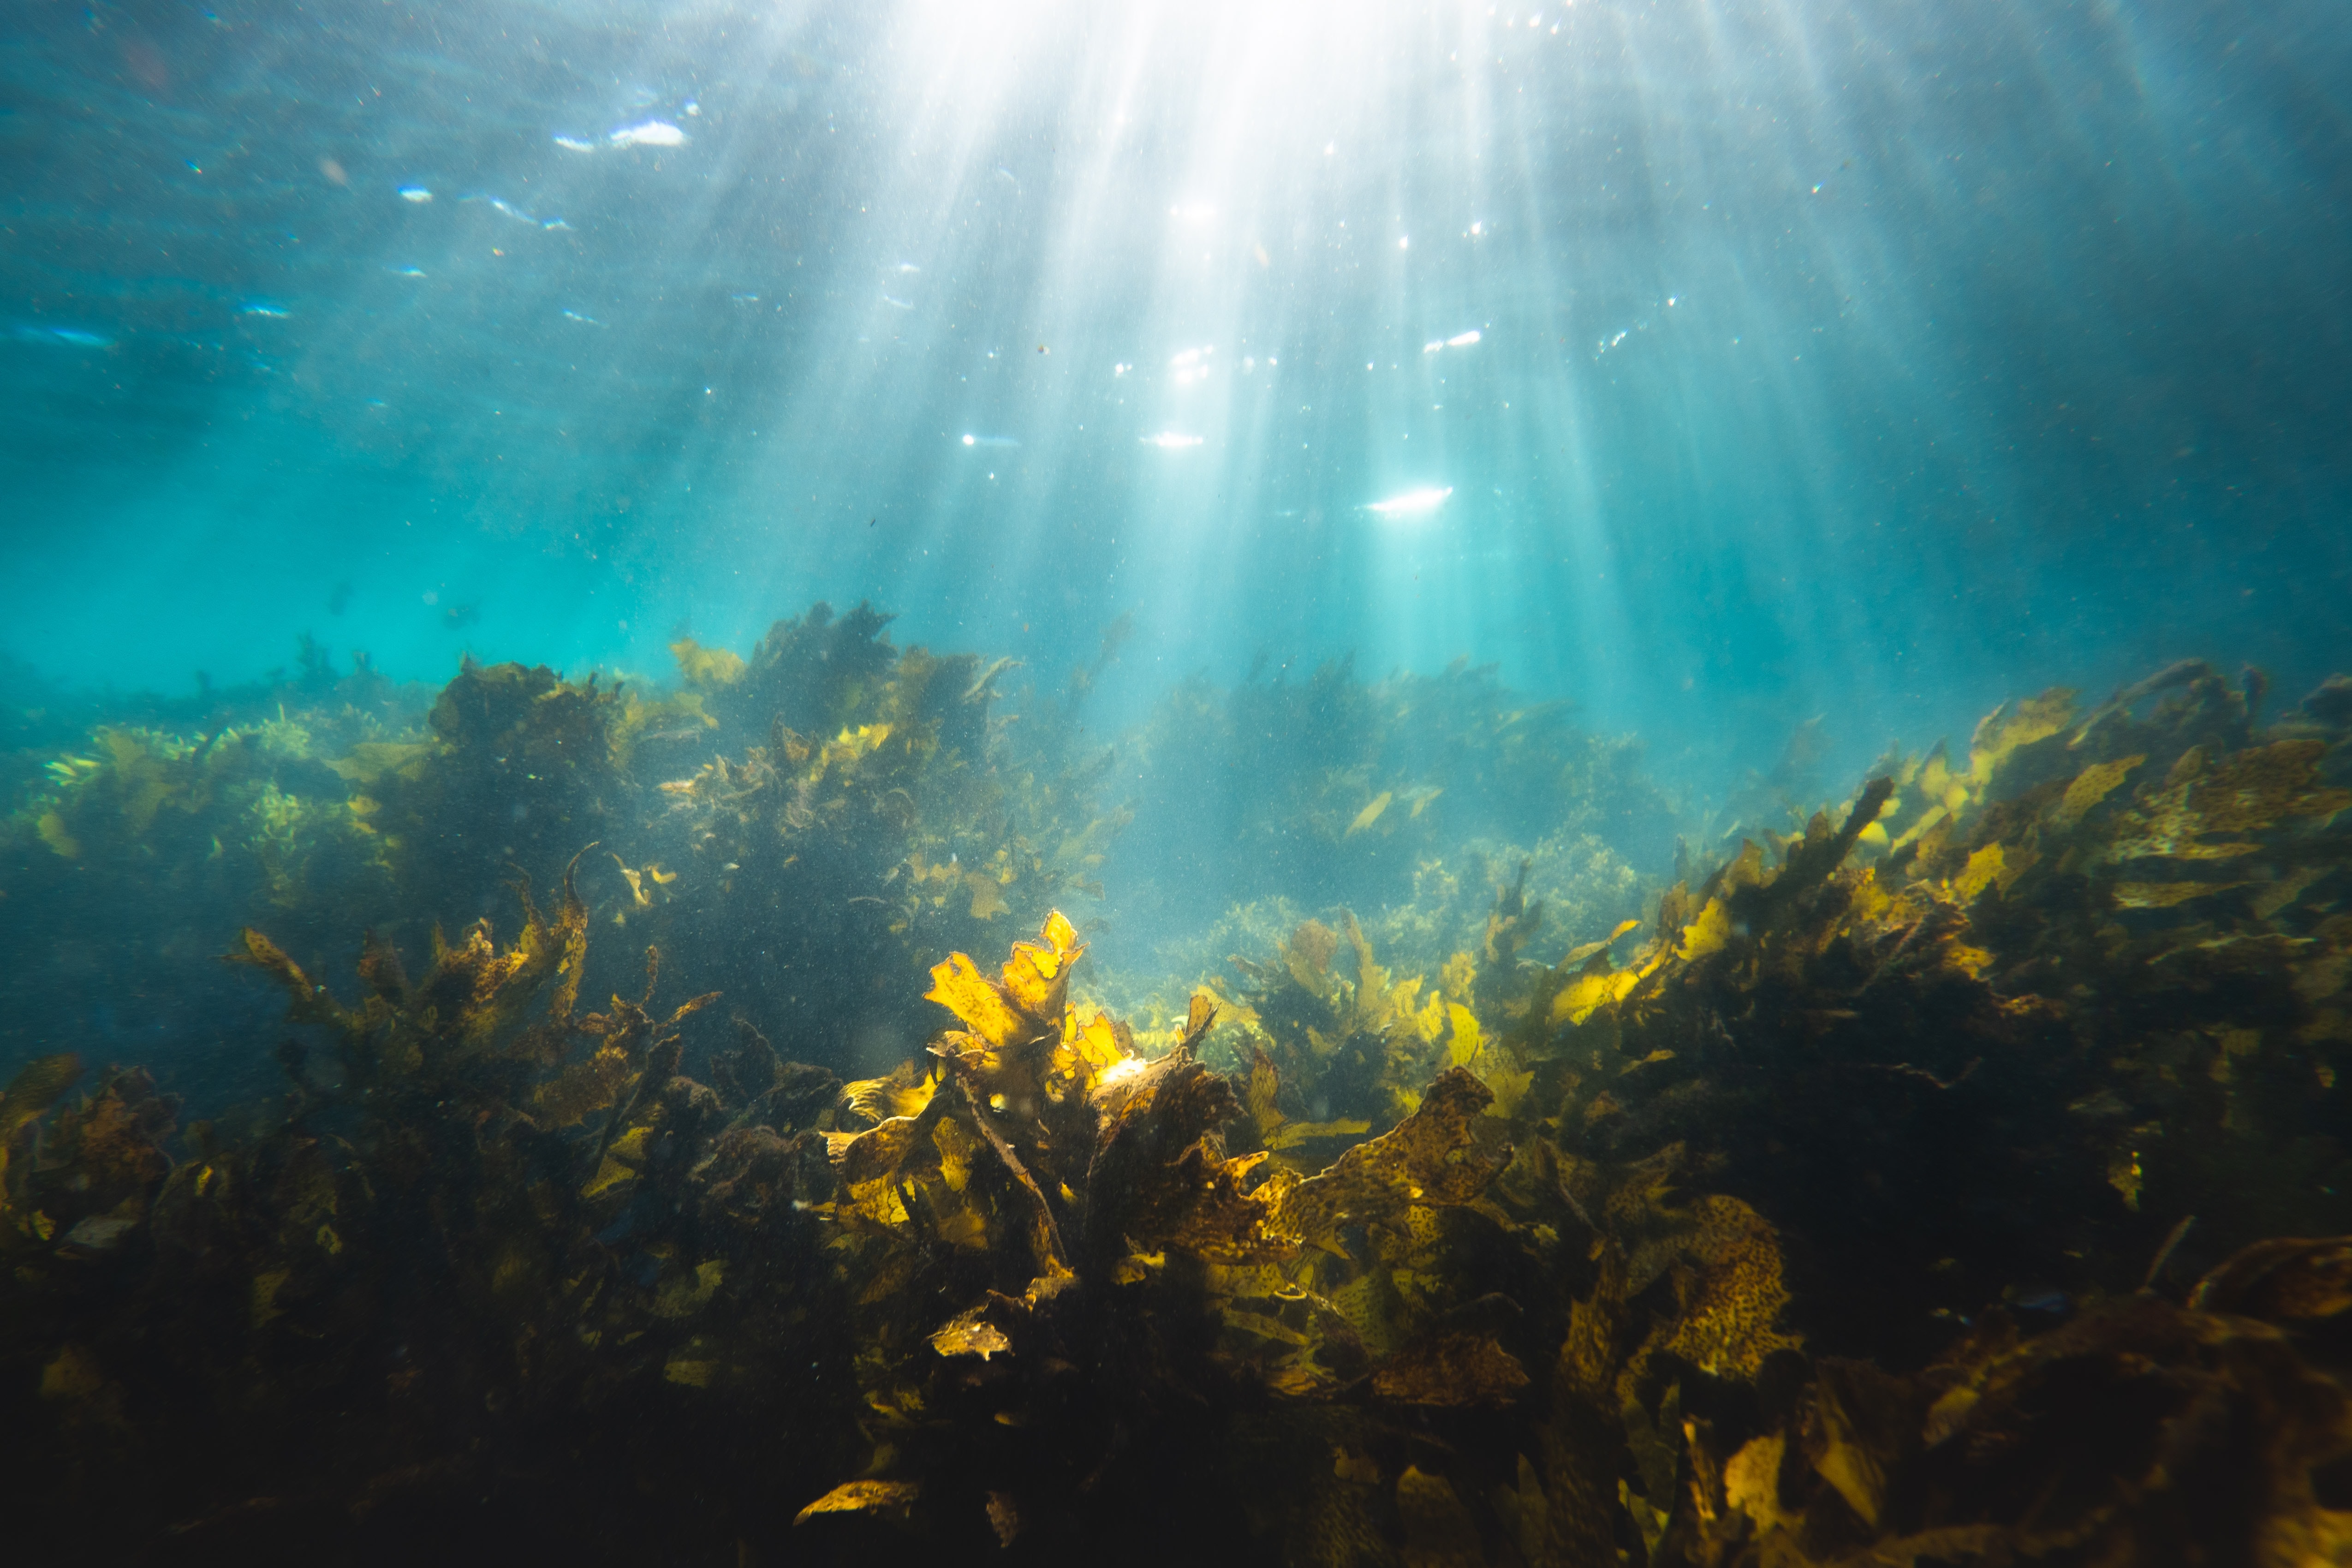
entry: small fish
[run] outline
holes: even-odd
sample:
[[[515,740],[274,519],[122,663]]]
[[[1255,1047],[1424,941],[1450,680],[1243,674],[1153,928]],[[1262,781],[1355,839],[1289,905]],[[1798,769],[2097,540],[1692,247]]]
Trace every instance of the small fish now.
[[[490,205],[502,214],[520,222],[536,226],[541,223],[539,219],[499,197],[491,196],[486,198]]]
[[[1410,818],[1418,818],[1430,804],[1444,793],[1443,786],[1429,786],[1423,785],[1406,792],[1404,798],[1410,802]]]
[[[1020,443],[1013,437],[999,436],[983,436],[967,433],[961,438],[961,444],[968,447],[1016,447]]]
[[[881,296],[882,301],[898,310],[911,311],[916,308],[913,302],[898,299],[886,293]]]
[[[541,226],[543,230],[552,231],[557,230],[569,230],[572,227],[563,219],[559,217],[541,220]]]
[[[738,292],[730,294],[730,298],[732,302],[751,303],[760,301],[760,295],[752,292]]]
[[[427,276],[420,268],[410,266],[395,269],[394,275],[405,278],[420,279]]]
[[[561,312],[566,318],[583,324],[604,326],[601,321],[573,310],[567,308]]]
[[[443,617],[446,625],[453,629],[461,629],[478,624],[480,617],[478,606],[472,604],[451,605],[444,613]]]
[[[288,308],[268,301],[253,300],[244,303],[240,308],[240,314],[274,319],[286,319],[289,314]]]
[[[434,200],[434,193],[428,188],[421,185],[413,184],[400,187],[397,193],[402,199],[413,205],[427,205]]]
[[[668,148],[683,145],[688,139],[681,128],[665,121],[649,120],[638,124],[614,130],[607,137],[608,143],[615,147],[649,146]]]
[[[70,327],[50,327],[29,330],[27,336],[43,336],[77,347],[103,349],[114,346],[115,339],[92,331]]]
[[[555,145],[572,152],[587,153],[597,151],[597,145],[593,142],[559,133],[552,136],[551,140]]]
[[[1383,814],[1393,799],[1392,792],[1383,791],[1360,811],[1343,834],[1343,838],[1351,837],[1371,826]]]

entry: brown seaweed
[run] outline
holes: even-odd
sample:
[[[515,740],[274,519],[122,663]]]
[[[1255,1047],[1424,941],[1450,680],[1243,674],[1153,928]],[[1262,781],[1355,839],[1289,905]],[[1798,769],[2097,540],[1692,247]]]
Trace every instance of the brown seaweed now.
[[[2326,689],[2264,727],[2259,686],[2183,665],[2084,712],[2063,692],[1996,710],[1964,756],[1892,757],[1852,798],[1789,818],[1624,923],[1508,873],[1483,878],[1478,923],[1412,975],[1360,920],[1286,918],[1227,996],[1193,993],[1142,1032],[1086,998],[1086,945],[1047,896],[1070,887],[986,767],[988,672],[882,643],[878,620],[812,616],[738,667],[694,647],[678,656],[722,756],[593,858],[581,820],[630,804],[662,747],[624,699],[519,670],[471,671],[430,736],[345,753],[385,826],[480,807],[457,781],[499,744],[603,744],[572,771],[522,867],[564,845],[509,941],[470,922],[411,971],[388,933],[358,942],[355,991],[256,929],[236,953],[283,994],[287,1029],[243,1048],[283,1076],[275,1101],[189,1127],[144,1071],[39,1060],[0,1096],[0,1458],[31,1500],[13,1524],[33,1559],[420,1556],[455,1549],[579,1560],[930,1561],[952,1553],[1307,1563],[1762,1564],[2027,1561],[2330,1562],[2346,1554],[2352,1176],[2336,1092],[2352,1045],[2344,730],[2352,710]],[[767,989],[713,1042],[707,995],[656,1004],[664,984],[745,964],[750,885],[713,897],[745,853],[794,893],[877,887],[848,918],[815,901],[772,912]],[[1329,782],[1318,810],[1333,853],[1370,852],[1445,810],[1402,773]],[[853,1021],[888,1016],[903,1047],[838,1080]],[[474,845],[449,890],[515,874]],[[976,944],[1017,915],[1035,938]]]

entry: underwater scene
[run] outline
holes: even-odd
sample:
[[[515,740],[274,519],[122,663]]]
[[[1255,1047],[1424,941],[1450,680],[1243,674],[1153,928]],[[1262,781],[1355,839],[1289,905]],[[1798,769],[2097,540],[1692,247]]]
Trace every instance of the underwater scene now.
[[[1319,1568],[2297,1568],[2352,1563],[2352,19],[2331,0],[12,0],[0,47],[0,1561],[14,1563],[1301,1564]]]

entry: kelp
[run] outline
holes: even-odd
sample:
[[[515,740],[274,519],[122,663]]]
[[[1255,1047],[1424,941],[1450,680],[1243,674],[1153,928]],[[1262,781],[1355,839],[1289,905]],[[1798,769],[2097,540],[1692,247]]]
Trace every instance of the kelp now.
[[[99,1092],[43,1119],[74,1064],[37,1063],[0,1102],[14,1126],[5,1240],[15,1270],[0,1299],[0,1355],[38,1403],[11,1415],[53,1436],[7,1454],[16,1475],[45,1475],[63,1492],[145,1477],[101,1519],[57,1515],[36,1552],[110,1555],[129,1542],[193,1558],[247,1549],[279,1531],[426,1532],[452,1490],[535,1511],[558,1492],[533,1455],[554,1440],[589,1471],[636,1481],[662,1466],[666,1401],[787,1401],[815,1411],[833,1407],[814,1368],[840,1360],[806,1200],[831,1194],[823,1142],[838,1080],[781,1063],[752,1030],[740,1035],[714,1090],[682,1075],[680,1028],[713,998],[656,1010],[651,954],[644,995],[583,1016],[575,1001],[585,955],[586,911],[568,876],[551,911],[531,904],[510,944],[478,924],[412,982],[387,943],[364,945],[357,1002],[340,1000],[258,931],[247,931],[236,956],[278,984],[299,1034],[277,1053],[288,1089],[277,1110],[240,1129],[197,1123],[172,1157],[173,1109],[137,1071],[107,1073]],[[785,1433],[743,1461],[769,1464],[799,1450]]]
[[[778,620],[745,658],[721,658],[690,644],[679,656],[693,684],[706,693],[706,705],[721,721],[720,748],[733,752],[762,741],[778,725],[797,733],[830,735],[872,719],[873,707],[891,678],[898,655],[884,633],[894,616],[863,603],[839,616],[822,601],[799,617]],[[949,736],[950,744],[971,742],[973,735]]]
[[[281,719],[244,729],[225,725],[194,737],[117,725],[96,729],[88,748],[50,759],[44,785],[22,806],[5,834],[26,857],[16,897],[38,897],[70,879],[159,880],[181,899],[262,903],[284,909],[310,906],[331,890],[380,899],[389,884],[390,868],[362,810],[352,810],[340,781],[312,750],[313,737],[301,723]]]
[[[668,914],[642,923],[730,984],[746,1006],[809,1017],[825,1037],[802,1044],[812,1054],[845,1062],[853,1038],[880,1037],[912,1044],[922,1027],[905,988],[942,951],[983,944],[988,931],[1034,924],[1058,900],[1102,891],[1095,875],[1125,817],[1091,801],[1092,763],[1049,751],[989,716],[998,673],[970,656],[938,657],[920,647],[895,648],[882,634],[889,618],[864,605],[838,619],[822,604],[797,621],[780,622],[739,669],[687,643],[677,653],[698,701],[713,721],[713,754],[690,774],[658,783],[662,810],[646,842],[688,890]],[[832,955],[845,949],[864,954],[865,973],[845,975]]]
[[[674,689],[517,664],[465,664],[441,691],[392,687],[358,655],[348,676],[307,644],[299,678],[176,705],[147,700],[156,721],[96,724],[78,745],[24,759],[31,778],[0,831],[0,930],[16,952],[53,955],[52,973],[0,983],[0,1059],[38,1053],[27,1019],[59,1004],[120,1017],[126,1031],[160,1030],[188,1052],[226,1050],[188,1019],[237,1005],[207,959],[239,924],[268,926],[305,967],[347,963],[350,933],[368,925],[411,951],[500,909],[516,873],[548,886],[586,841],[608,856],[579,878],[593,919],[669,948],[697,989],[725,988],[762,1018],[799,1006],[821,1038],[797,1042],[799,1053],[846,1067],[857,1040],[915,1036],[920,986],[906,989],[942,951],[1036,919],[1054,902],[1098,892],[1102,857],[1125,819],[1093,797],[1108,754],[1067,734],[990,715],[1006,664],[893,647],[881,634],[889,617],[865,606],[839,617],[821,605],[778,627],[747,657],[678,638]],[[892,955],[854,976],[822,962],[829,945]],[[237,1068],[224,1058],[198,1077],[234,1080]],[[625,988],[620,963],[595,984]]]
[[[0,940],[16,960],[0,984],[0,1062],[16,1062],[47,1050],[43,1021],[58,1012],[102,1017],[128,1037],[167,1036],[184,1051],[215,1049],[214,1037],[185,1038],[187,1018],[234,1005],[235,990],[212,973],[208,956],[238,921],[266,919],[323,932],[394,916],[398,897],[393,866],[331,760],[354,747],[387,743],[419,715],[417,692],[394,687],[359,658],[352,673],[337,679],[320,658],[303,679],[171,700],[114,702],[69,745],[47,747],[29,765],[10,813],[0,820]]]
[[[433,921],[474,920],[496,908],[512,871],[550,880],[585,840],[618,838],[635,826],[636,786],[624,768],[630,709],[622,688],[603,686],[595,676],[572,682],[544,666],[478,665],[469,658],[432,705],[422,738],[406,743],[358,749],[336,764],[395,865],[408,910],[430,910]]]
[[[932,996],[965,1026],[941,1032],[929,1049],[943,1069],[928,1095],[866,1093],[871,1110],[901,1111],[828,1141],[842,1190],[834,1212],[850,1297],[870,1310],[857,1363],[868,1408],[869,1475],[898,1483],[888,1495],[918,1531],[944,1541],[977,1536],[982,1523],[1108,1539],[1119,1502],[1150,1489],[1164,1465],[1219,1465],[1218,1406],[1280,1400],[1311,1425],[1335,1399],[1389,1412],[1501,1406],[1529,1382],[1496,1333],[1517,1317],[1510,1304],[1465,1299],[1443,1278],[1444,1212],[1478,1203],[1512,1155],[1496,1123],[1479,1121],[1493,1095],[1462,1068],[1440,1072],[1403,1122],[1307,1176],[1227,1149],[1223,1129],[1244,1120],[1243,1097],[1196,1055],[1216,1020],[1216,1003],[1196,994],[1181,1037],[1158,1058],[1137,1056],[1125,1028],[1067,1000],[1071,970],[1084,951],[1068,921],[1055,914],[992,975],[959,952],[934,968]],[[1421,1265],[1405,1295],[1381,1300],[1397,1261]],[[818,1498],[802,1520],[842,1510],[838,1489]],[[1171,1521],[1185,1539],[1198,1538],[1203,1521]],[[1204,1519],[1240,1525],[1219,1507]],[[1170,1426],[1148,1434],[1148,1411]]]
[[[1896,759],[1849,804],[1742,851],[1697,887],[1669,890],[1648,939],[1622,953],[1600,946],[1532,977],[1505,1047],[1533,1072],[1538,1144],[1573,1205],[1626,1260],[1603,1268],[1594,1310],[1620,1325],[1614,1429],[1587,1441],[1634,1461],[1620,1506],[1654,1561],[2000,1561],[2110,1539],[2098,1561],[2157,1554],[2170,1505],[2126,1453],[2063,1462],[2105,1487],[2107,1516],[2074,1515],[2037,1535],[2020,1501],[1941,1516],[1916,1505],[1982,1479],[1921,1479],[1940,1461],[1918,1437],[1938,1356],[1968,1363],[1971,1321],[2009,1324],[2046,1403],[2108,1358],[2206,1359],[2179,1376],[2256,1415],[2315,1375],[2284,1349],[2277,1374],[2206,1351],[2242,1331],[2184,1323],[2179,1307],[2129,1295],[2187,1258],[2252,1248],[2215,1276],[2259,1300],[2255,1258],[2306,1258],[2313,1310],[2334,1311],[2331,1247],[2258,1237],[2343,1229],[2332,1087],[2340,1064],[2342,808],[2340,731],[2318,734],[2306,710],[2265,735],[2252,725],[2252,697],[2196,665],[2082,715],[2065,692],[1999,710],[1979,726],[1966,763]],[[2210,1560],[2259,1560],[2273,1528],[2302,1542],[2328,1539],[2295,1500],[2307,1452],[2266,1454],[2244,1475],[2183,1485],[2238,1497],[2252,1534],[2208,1538]],[[1628,1354],[1625,1307],[1647,1290],[1682,1318]],[[2208,867],[2260,856],[2266,868],[2223,888]],[[1800,1353],[1816,1356],[1810,1392],[1787,1404]],[[2000,1485],[2056,1486],[2028,1468]]]
[[[1228,961],[1242,981],[1232,1011],[1240,1037],[1234,1047],[1255,1059],[1248,1099],[1255,1134],[1261,1147],[1278,1152],[1322,1140],[1352,1139],[1389,1126],[1415,1109],[1420,1089],[1445,1060],[1448,1038],[1464,1035],[1474,1052],[1478,1027],[1468,1009],[1475,970],[1469,953],[1459,954],[1425,994],[1423,976],[1396,979],[1379,962],[1353,913],[1344,913],[1338,931],[1318,919],[1301,922],[1270,963],[1234,954]]]
[[[395,931],[358,942],[356,994],[257,929],[236,956],[277,985],[289,1025],[245,1049],[277,1061],[278,1099],[189,1127],[143,1071],[45,1058],[0,1093],[0,1459],[33,1501],[12,1522],[36,1558],[420,1555],[466,1547],[587,1561],[1202,1560],[1305,1563],[1749,1564],[2054,1561],[2315,1562],[2345,1555],[2352,1246],[2340,1090],[2347,1045],[2347,689],[2336,682],[2263,724],[2261,684],[2187,664],[2088,706],[2062,692],[1997,710],[1965,752],[1889,757],[1852,796],[1744,841],[1629,918],[1506,863],[1432,892],[1445,914],[1263,918],[1236,974],[1130,1022],[1092,999],[1081,928],[1046,900],[1075,886],[1018,856],[1018,752],[987,714],[992,671],[882,644],[878,621],[789,623],[742,666],[689,647],[683,727],[725,757],[662,793],[660,731],[584,684],[548,705],[550,737],[593,719],[618,800],[663,814],[588,850],[582,824],[508,942],[462,910],[411,980]],[[1454,804],[1401,774],[1328,813],[1332,848],[1352,852]],[[454,755],[384,738],[348,754],[394,798]],[[502,674],[478,691],[491,738],[533,722]],[[760,975],[726,1027],[686,975]],[[756,931],[751,894],[786,891]]]
[[[1691,1563],[1775,1563],[2223,1562],[2281,1565],[2338,1561],[2352,1545],[2352,1511],[2343,1510],[2331,1477],[2352,1450],[2352,1389],[2305,1357],[2336,1360],[2324,1321],[2258,1311],[2224,1314],[2141,1294],[2099,1304],[2062,1327],[2028,1338],[2007,1313],[1991,1314],[1929,1366],[1903,1378],[1862,1363],[1824,1357],[1767,1430],[1723,1458],[1704,1438],[1694,1441],[1694,1499],[1670,1554]]]

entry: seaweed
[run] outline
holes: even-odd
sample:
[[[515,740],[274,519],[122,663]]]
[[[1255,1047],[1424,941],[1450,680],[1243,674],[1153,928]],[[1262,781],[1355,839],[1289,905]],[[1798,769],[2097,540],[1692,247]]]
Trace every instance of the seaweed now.
[[[1461,1068],[1438,1074],[1406,1121],[1310,1176],[1228,1152],[1222,1130],[1244,1116],[1243,1098],[1195,1054],[1215,1022],[1216,1004],[1196,995],[1182,1038],[1156,1058],[1135,1055],[1122,1027],[1066,1000],[1071,969],[1084,949],[1057,913],[992,976],[959,952],[934,968],[932,995],[964,1024],[935,1039],[936,1079],[902,1072],[887,1117],[829,1140],[843,1190],[835,1206],[851,1298],[870,1309],[857,1364],[870,1410],[868,1478],[816,1498],[799,1521],[885,1506],[940,1542],[1042,1532],[1069,1540],[1110,1540],[1124,1509],[1175,1472],[1219,1467],[1234,1412],[1276,1399],[1311,1423],[1331,1401],[1353,1398],[1387,1411],[1503,1405],[1529,1380],[1487,1321],[1511,1309],[1459,1305],[1433,1277],[1416,1288],[1419,1314],[1372,1300],[1390,1258],[1441,1253],[1439,1213],[1479,1202],[1511,1154],[1478,1120],[1493,1096]],[[1200,1519],[1169,1523],[1184,1539],[1236,1541],[1245,1523],[1210,1505]],[[1373,1247],[1377,1261],[1350,1257],[1349,1239]]]
[[[364,815],[397,864],[406,906],[444,922],[476,919],[495,908],[510,868],[550,880],[583,841],[614,837],[632,825],[632,785],[615,753],[625,704],[620,689],[563,679],[549,668],[509,663],[483,667],[469,659],[433,704],[422,739],[358,749],[336,768],[368,804]]]
[[[837,618],[830,605],[820,601],[799,618],[778,620],[744,659],[708,658],[695,648],[682,658],[720,725],[719,747],[729,752],[763,742],[776,725],[798,733],[832,734],[871,720],[872,710],[897,662],[898,653],[884,634],[893,616],[863,602]]]
[[[1690,1563],[1775,1562],[1994,1562],[2060,1557],[2069,1561],[2305,1563],[2340,1558],[2352,1521],[2314,1489],[2352,1449],[2352,1393],[2304,1358],[2303,1320],[2256,1312],[2228,1315],[2140,1295],[2100,1304],[2063,1327],[2028,1338],[2007,1314],[1990,1315],[1933,1365],[1904,1378],[1860,1363],[1822,1358],[1784,1416],[1725,1458],[1697,1466],[1699,1503],[1672,1554]]]
[[[146,1477],[109,1524],[73,1523],[78,1556],[103,1541],[169,1542],[173,1556],[247,1549],[277,1530],[428,1531],[442,1497],[473,1488],[532,1511],[548,1488],[540,1447],[565,1442],[592,1471],[664,1462],[638,1446],[665,1391],[803,1400],[835,1320],[808,1307],[824,1289],[802,1195],[825,1178],[821,1132],[791,1123],[833,1094],[776,1068],[762,1084],[739,1061],[726,1098],[680,1075],[680,1026],[713,999],[651,1009],[657,964],[648,956],[646,996],[583,1016],[574,1006],[585,949],[585,911],[567,876],[553,911],[530,904],[510,945],[479,924],[411,982],[389,946],[366,944],[359,1002],[341,1002],[258,932],[247,931],[236,957],[278,983],[297,1028],[332,1046],[331,1065],[298,1043],[278,1052],[289,1088],[280,1110],[239,1137],[216,1125],[191,1126],[186,1158],[163,1153],[173,1112],[138,1073],[111,1073],[99,1094],[55,1116],[31,1169],[11,1179],[8,1215],[47,1223],[12,1228],[5,1352],[67,1434],[58,1449],[12,1452],[11,1462],[68,1488]],[[10,1091],[26,1118],[62,1083],[70,1065],[45,1064]],[[579,1424],[600,1411],[614,1425],[583,1439]],[[793,1449],[782,1436],[751,1464]]]
[[[269,915],[319,931],[339,929],[342,919],[386,919],[394,911],[394,878],[382,844],[320,752],[345,734],[370,732],[377,721],[331,692],[331,712],[268,710],[246,722],[218,721],[193,734],[119,723],[96,726],[79,746],[47,757],[40,777],[0,830],[0,936],[18,961],[0,985],[0,1060],[20,1059],[43,1048],[43,1022],[58,1012],[115,1024],[120,1036],[151,1040],[185,1017],[233,1005],[234,994],[208,973],[207,954],[236,920]]]
[[[1389,1126],[1415,1109],[1419,1089],[1435,1070],[1450,1036],[1463,1036],[1473,1052],[1478,1026],[1465,1005],[1470,1001],[1469,956],[1463,953],[1425,997],[1423,976],[1395,979],[1378,962],[1354,914],[1345,913],[1339,932],[1318,919],[1300,923],[1271,963],[1260,963],[1235,954],[1229,961],[1243,980],[1234,1014],[1246,1048],[1256,1060],[1250,1101],[1257,1137],[1267,1149],[1285,1149],[1316,1140],[1353,1138]]]
[[[732,988],[743,1005],[765,1016],[793,1016],[815,1035],[793,1042],[798,1052],[847,1068],[911,1047],[923,1033],[909,985],[942,951],[980,944],[994,921],[1034,923],[1059,899],[1101,889],[1089,877],[1124,819],[1092,808],[1085,769],[1050,766],[990,721],[992,675],[970,656],[937,657],[919,647],[898,650],[879,637],[887,618],[864,607],[836,622],[822,605],[799,622],[781,622],[739,671],[685,644],[678,655],[710,713],[725,719],[710,737],[720,750],[689,776],[659,783],[664,809],[648,841],[696,895],[650,927]],[[730,756],[727,738],[748,731],[757,712],[757,740]],[[848,973],[833,957],[845,950],[864,954],[861,972]]]
[[[994,712],[999,668],[886,643],[878,616],[811,614],[740,659],[680,641],[681,689],[656,697],[511,666],[463,670],[426,730],[402,732],[299,710],[199,741],[126,729],[44,785],[73,858],[17,817],[19,852],[119,889],[270,795],[341,802],[392,912],[298,936],[336,885],[328,825],[278,805],[284,879],[247,859],[233,972],[278,1002],[205,1017],[275,1092],[194,1121],[147,1070],[44,1055],[0,1092],[0,1457],[25,1498],[10,1537],[33,1560],[470,1555],[891,1562],[978,1554],[1327,1563],[2323,1562],[2344,1554],[2352,1227],[2346,1143],[2352,709],[2334,682],[2268,721],[2264,682],[2185,663],[2087,706],[2061,691],[1996,710],[1959,755],[1889,756],[1849,798],[1782,817],[1627,914],[1615,868],[1463,847],[1466,818],[1448,818],[1434,867],[1307,880],[1229,916],[1236,969],[1124,1020],[1086,990],[1095,959],[1061,906],[1109,864],[1101,753]],[[1376,759],[1360,780],[1270,781],[1253,804],[1339,858],[1407,840],[1477,788],[1388,765],[1432,736],[1510,765],[1559,826],[1507,837],[1574,845],[1617,753],[1548,714],[1502,723],[1490,677],[1361,686],[1345,669],[1240,699]],[[1393,702],[1459,694],[1468,716],[1421,720]],[[1362,917],[1307,889],[1363,891]]]

